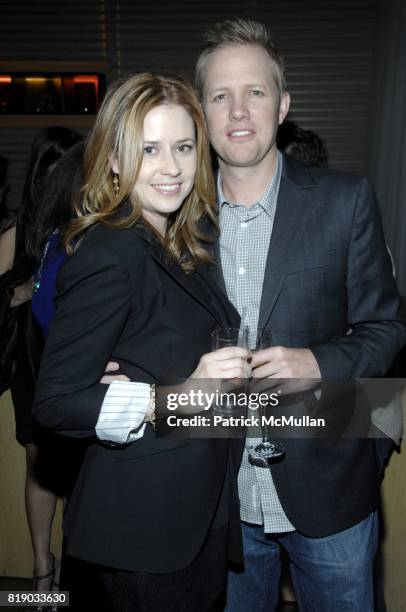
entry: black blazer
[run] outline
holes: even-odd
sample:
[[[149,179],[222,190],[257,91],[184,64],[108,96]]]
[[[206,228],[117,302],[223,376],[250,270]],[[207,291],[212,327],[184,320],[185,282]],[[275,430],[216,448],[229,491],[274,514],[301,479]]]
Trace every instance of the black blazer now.
[[[405,327],[401,321],[398,295],[383,235],[377,202],[366,180],[349,175],[319,168],[309,168],[285,157],[272,235],[266,265],[259,319],[259,328],[270,327],[275,345],[290,347],[308,347],[313,351],[321,371],[324,388],[330,397],[328,379],[383,376],[405,342]],[[362,519],[378,505],[378,482],[373,440],[284,439],[286,454],[284,459],[270,468],[280,500],[285,512],[295,528],[310,537],[322,537],[349,527]],[[224,281],[219,273],[220,284],[225,291]]]
[[[41,425],[66,435],[93,438],[67,509],[64,524],[69,554],[88,561],[128,570],[164,573],[183,569],[197,556],[211,528],[230,523],[230,556],[238,560],[240,553],[238,496],[235,482],[244,443],[240,440],[158,438],[148,424],[142,439],[124,447],[114,448],[101,444],[95,436],[95,427],[107,387],[98,383],[108,360],[116,360],[131,380],[152,383],[165,383],[189,376],[203,353],[210,351],[210,332],[218,325],[238,325],[239,317],[219,289],[214,286],[204,267],[194,274],[185,274],[176,263],[167,261],[163,250],[149,232],[141,226],[125,230],[113,230],[100,225],[89,231],[83,243],[62,269],[58,281],[57,306],[41,365],[34,414]]]

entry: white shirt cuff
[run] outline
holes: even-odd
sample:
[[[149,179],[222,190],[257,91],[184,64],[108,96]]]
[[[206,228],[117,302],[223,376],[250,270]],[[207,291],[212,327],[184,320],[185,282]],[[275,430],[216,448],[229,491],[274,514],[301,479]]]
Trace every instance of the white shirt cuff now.
[[[142,437],[144,433],[145,427],[144,418],[150,403],[150,385],[145,383],[121,381],[114,381],[110,384],[104,399],[96,426],[96,433],[99,439],[110,443],[121,444],[126,444]]]

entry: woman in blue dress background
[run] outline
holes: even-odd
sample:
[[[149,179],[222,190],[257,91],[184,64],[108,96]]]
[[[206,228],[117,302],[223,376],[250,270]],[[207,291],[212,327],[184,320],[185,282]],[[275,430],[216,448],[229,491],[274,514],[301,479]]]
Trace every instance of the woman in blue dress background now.
[[[46,453],[47,458],[40,462],[43,450],[49,446],[43,443],[42,436],[35,424],[31,414],[31,406],[34,396],[37,371],[42,350],[43,338],[32,319],[30,302],[32,295],[34,273],[42,257],[34,254],[34,250],[25,248],[27,244],[36,245],[41,249],[40,242],[56,229],[62,217],[53,218],[56,201],[61,193],[57,184],[52,177],[58,161],[77,143],[81,141],[81,136],[72,129],[55,126],[40,130],[36,135],[32,144],[21,204],[17,217],[0,236],[6,256],[2,258],[0,273],[6,274],[12,295],[9,308],[16,308],[18,336],[13,353],[9,359],[13,361],[10,387],[15,412],[17,441],[26,448],[26,466],[25,499],[27,519],[31,537],[34,557],[34,590],[47,590],[51,588],[57,571],[56,562],[50,551],[51,532],[57,497],[56,492],[49,489],[48,477],[42,479],[41,474],[47,472],[42,468],[53,463],[52,451]],[[45,190],[53,191],[55,197],[49,210],[45,210],[43,199]],[[52,315],[52,307],[41,306],[48,320]],[[50,193],[46,206],[52,201]],[[44,214],[48,222],[43,224]]]
[[[44,338],[47,337],[54,312],[54,305],[55,287],[58,271],[68,257],[61,243],[61,237],[74,213],[75,200],[79,195],[82,183],[83,142],[79,142],[62,157],[60,161],[56,164],[37,210],[37,213],[27,234],[25,247],[27,256],[34,265],[32,307],[34,317],[41,329]]]
[[[54,312],[53,301],[57,274],[67,257],[61,246],[63,233],[67,224],[74,214],[74,201],[81,188],[83,147],[79,133],[65,127],[50,127],[38,132],[33,142],[23,194],[22,204],[16,221],[8,223],[0,238],[2,257],[0,273],[9,275],[14,291],[9,307],[18,308],[18,339],[13,358],[13,377],[10,384],[15,412],[17,441],[25,447],[27,467],[25,489],[26,512],[33,547],[34,561],[34,590],[50,590],[58,582],[59,564],[50,552],[51,532],[58,494],[63,495],[69,491],[80,463],[82,451],[79,444],[70,444],[68,453],[66,440],[58,436],[43,433],[35,424],[31,414],[31,406],[34,396],[37,372],[44,342],[47,336]],[[123,376],[105,375],[101,382],[108,383]],[[108,364],[111,370],[118,366]]]

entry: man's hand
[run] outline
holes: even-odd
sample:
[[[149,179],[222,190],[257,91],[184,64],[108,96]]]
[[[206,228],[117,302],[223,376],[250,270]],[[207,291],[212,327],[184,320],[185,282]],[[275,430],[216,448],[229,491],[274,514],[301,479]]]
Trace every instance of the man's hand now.
[[[252,363],[252,375],[253,379],[263,379],[268,378],[275,379],[275,387],[284,394],[302,391],[312,387],[315,383],[315,379],[321,379],[320,369],[314,356],[310,349],[296,348],[288,348],[279,346],[253,352]],[[290,383],[286,379],[295,379]],[[296,379],[304,379],[301,382]]]
[[[321,374],[315,357],[310,349],[296,348],[288,348],[280,346],[265,349],[254,352],[251,364],[253,369],[252,374],[253,378],[275,377],[276,378],[321,378]]]
[[[122,374],[113,374],[118,371],[120,366],[117,362],[112,361],[108,363],[105,369],[105,373],[99,382],[103,384],[110,384],[114,381],[125,381],[129,382],[130,380],[126,375]]]

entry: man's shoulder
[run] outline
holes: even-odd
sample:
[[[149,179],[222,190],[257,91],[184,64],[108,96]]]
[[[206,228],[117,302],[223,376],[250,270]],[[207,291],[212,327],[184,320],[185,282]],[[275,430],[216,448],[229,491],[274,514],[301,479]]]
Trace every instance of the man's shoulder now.
[[[299,187],[306,188],[312,188],[326,189],[330,191],[346,189],[359,189],[361,185],[368,180],[364,177],[358,176],[347,172],[335,170],[330,168],[307,166],[295,160],[289,158],[285,156],[284,159],[282,176]]]

